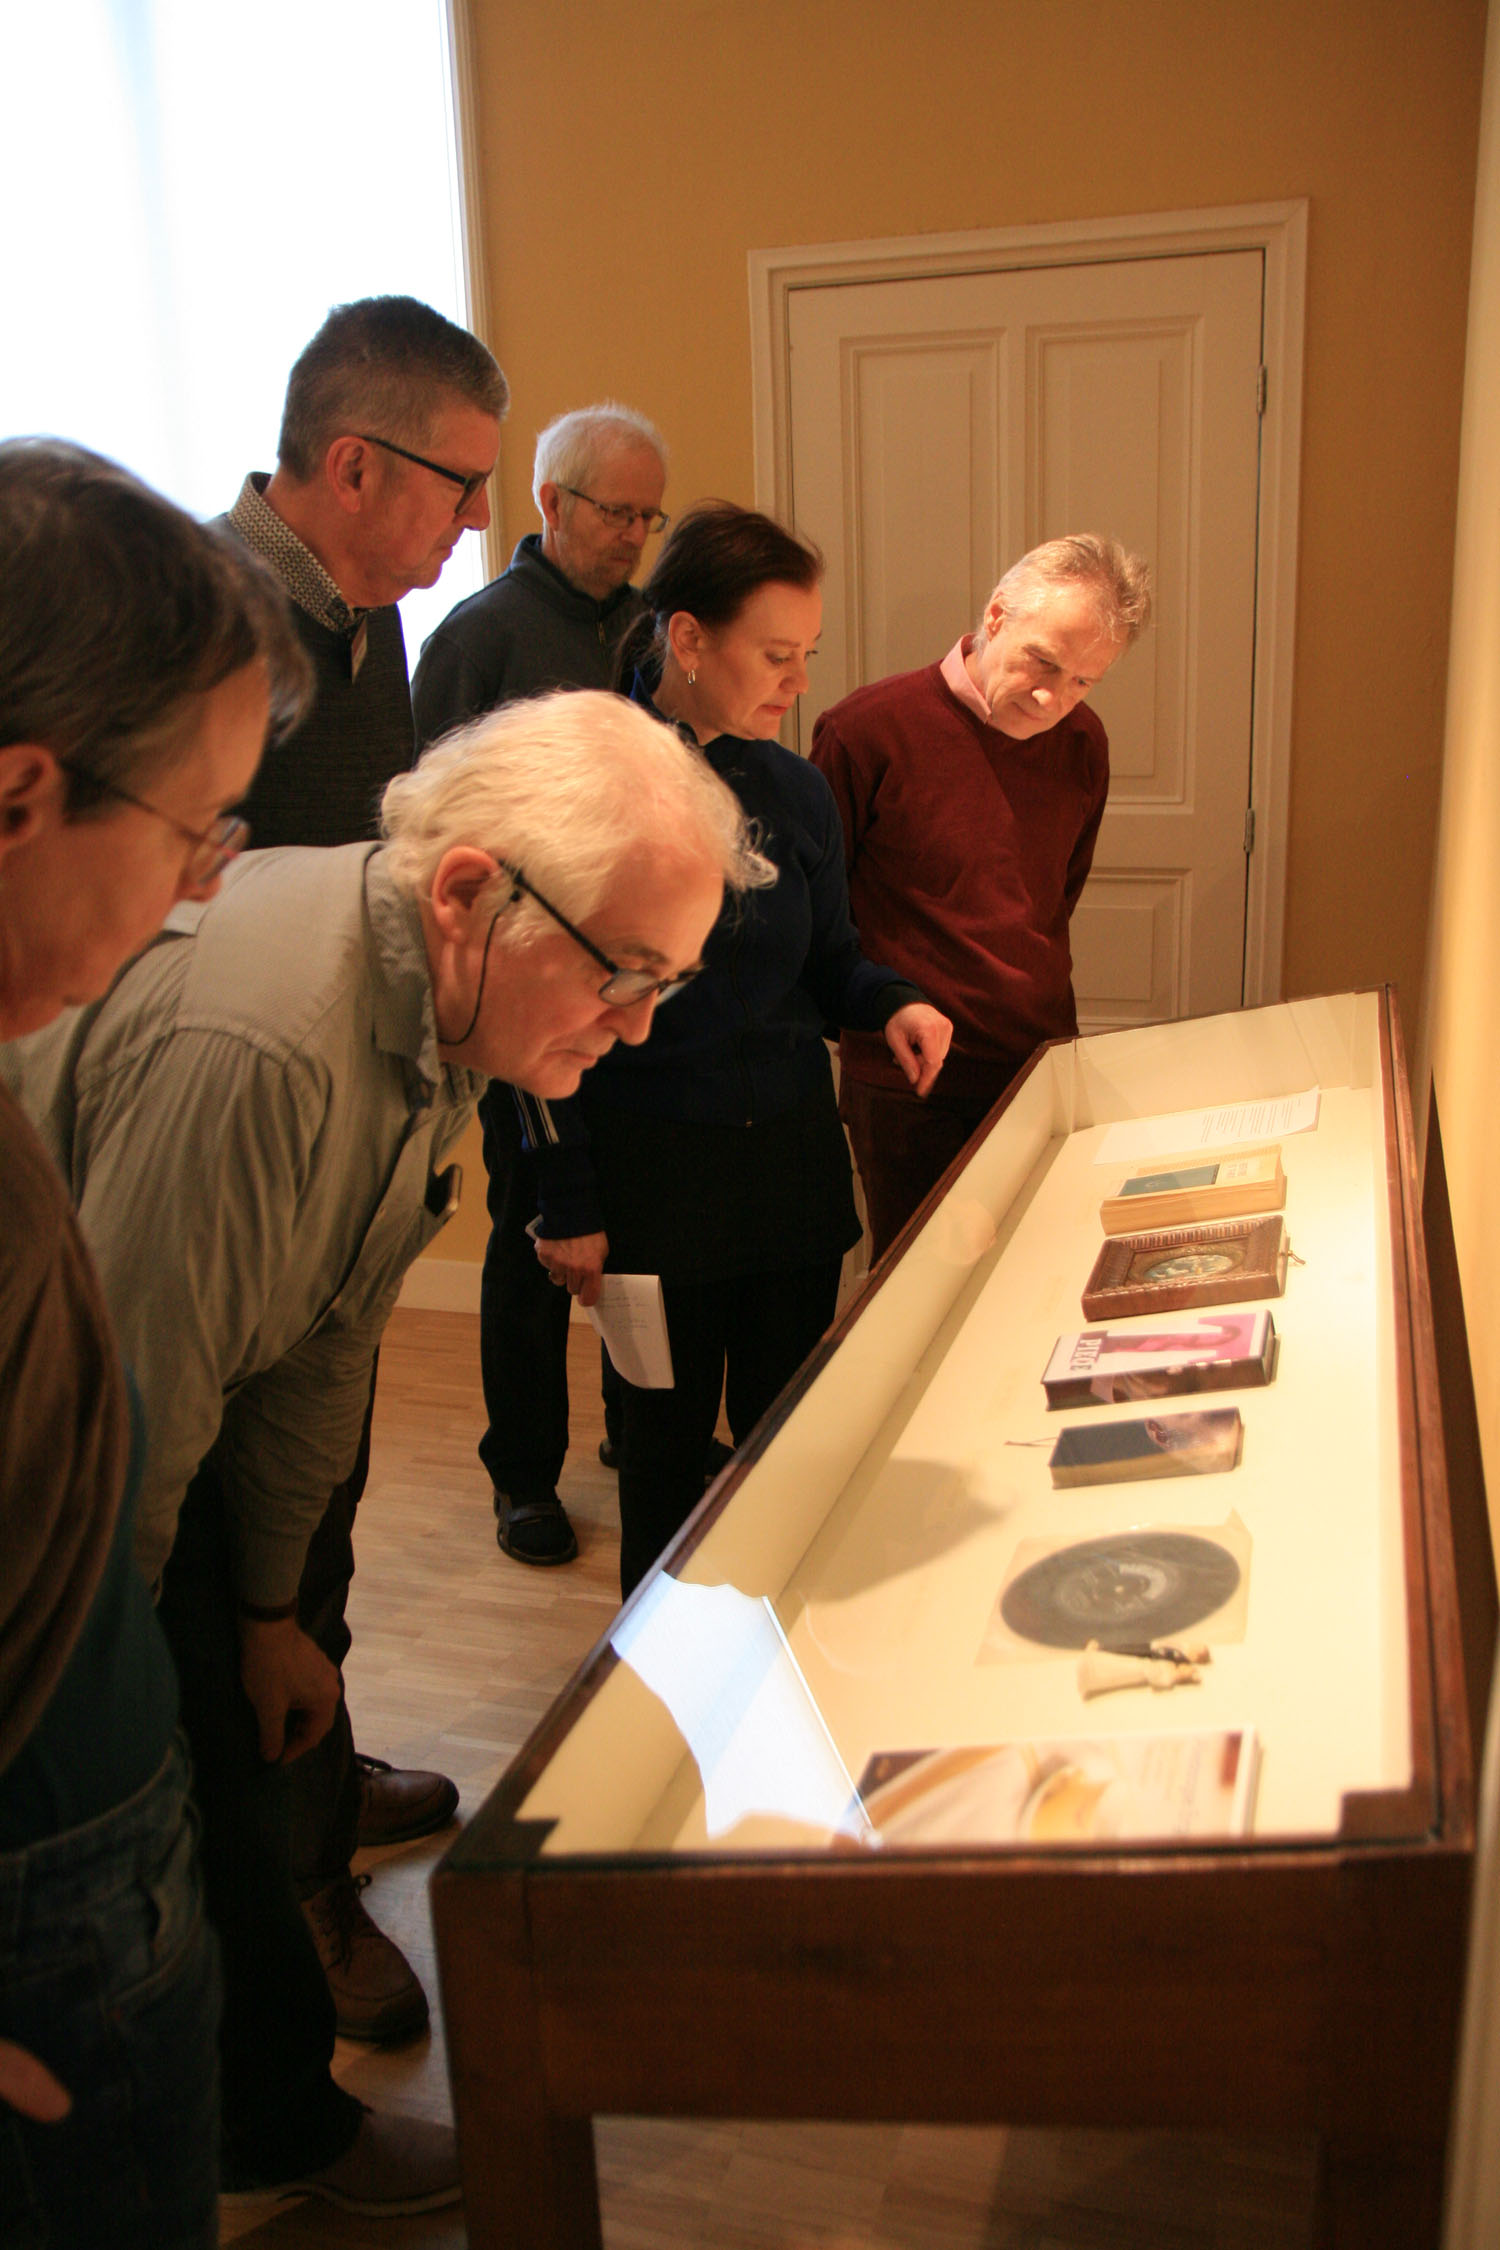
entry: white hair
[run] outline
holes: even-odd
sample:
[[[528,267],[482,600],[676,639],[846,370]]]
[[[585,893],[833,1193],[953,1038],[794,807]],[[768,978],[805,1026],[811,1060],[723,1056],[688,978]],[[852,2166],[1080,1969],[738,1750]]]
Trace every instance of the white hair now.
[[[740,802],[697,750],[641,708],[604,691],[560,691],[493,710],[429,747],[415,768],[389,782],[381,806],[390,873],[408,895],[426,897],[443,854],[459,845],[472,845],[520,870],[573,920],[594,912],[623,863],[651,846],[712,867],[732,893],[773,884],[775,867],[757,851]],[[523,894],[506,938],[512,944],[551,926],[542,910]],[[510,892],[503,873],[492,888],[493,903],[503,905]]]
[[[608,400],[555,417],[539,434],[536,444],[532,490],[539,512],[541,487],[546,483],[580,488],[606,454],[618,447],[627,450],[645,448],[654,452],[665,470],[668,459],[666,443],[658,429],[645,416],[615,401]]]

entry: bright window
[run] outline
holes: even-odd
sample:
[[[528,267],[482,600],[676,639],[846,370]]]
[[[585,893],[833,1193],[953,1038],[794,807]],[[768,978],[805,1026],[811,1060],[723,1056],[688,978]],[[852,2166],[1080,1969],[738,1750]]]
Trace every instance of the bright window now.
[[[5,9],[0,46],[7,100],[0,154],[7,344],[0,358],[0,429],[65,434],[123,462],[197,514],[215,514],[230,505],[247,470],[272,468],[287,370],[333,303],[375,293],[408,292],[468,325],[446,0],[49,0]],[[481,540],[465,535],[437,587],[401,604],[410,660],[448,607],[484,582]]]

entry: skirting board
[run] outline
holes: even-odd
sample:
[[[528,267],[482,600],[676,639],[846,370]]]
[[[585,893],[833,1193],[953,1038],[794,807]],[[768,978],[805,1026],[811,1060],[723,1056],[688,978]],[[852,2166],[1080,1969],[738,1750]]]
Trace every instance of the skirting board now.
[[[442,1260],[420,1257],[407,1269],[397,1302],[401,1308],[479,1314],[481,1265],[473,1260]]]
[[[480,1264],[474,1261],[419,1258],[408,1268],[398,1299],[398,1306],[407,1309],[468,1313],[478,1316],[480,1307]],[[575,1301],[571,1312],[574,1320],[585,1317]]]

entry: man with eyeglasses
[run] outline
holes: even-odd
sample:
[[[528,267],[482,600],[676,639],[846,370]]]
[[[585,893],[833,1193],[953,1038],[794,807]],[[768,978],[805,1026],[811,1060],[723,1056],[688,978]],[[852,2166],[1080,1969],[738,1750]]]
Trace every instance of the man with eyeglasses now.
[[[643,607],[632,578],[648,539],[665,528],[666,448],[657,428],[630,408],[609,402],[562,414],[541,431],[534,456],[533,492],[544,528],[521,539],[505,573],[456,607],[426,644],[412,684],[418,737],[425,744],[483,711],[555,688],[612,688],[618,648]],[[511,1560],[542,1567],[568,1563],[579,1553],[575,1534],[557,1491],[568,1447],[568,1297],[552,1287],[527,1229],[537,1213],[536,1160],[509,1089],[496,1086],[481,1103],[490,1231],[481,1284],[481,1359],[488,1424],[478,1450],[493,1487],[497,1542]],[[617,1382],[605,1357],[605,1462],[613,1466],[620,1411]],[[525,1115],[546,1130],[546,1107],[533,1104]]]
[[[1085,533],[1049,540],[1014,562],[989,595],[974,633],[961,635],[941,661],[859,687],[817,719],[809,758],[831,785],[843,826],[851,912],[871,953],[913,981],[953,1020],[953,1039],[940,1086],[919,1102],[867,1033],[845,1029],[840,1039],[840,1105],[864,1188],[874,1258],[882,1255],[1040,1043],[1077,1032],[1068,926],[1089,873],[1109,790],[1109,741],[1086,698],[1150,622],[1150,568],[1112,538]]]
[[[217,899],[183,908],[107,994],[18,1049],[17,1092],[72,1186],[126,1358],[137,1372],[150,1438],[137,1519],[137,1547],[178,1662],[224,1960],[223,2074],[226,2187],[311,2192],[373,2217],[435,2209],[458,2192],[452,2133],[422,2121],[369,2112],[330,2077],[336,2010],[290,1876],[290,1785],[330,1726],[341,1695],[337,1668],[306,1629],[304,1555],[358,1446],[378,1340],[408,1267],[457,1201],[451,1151],[490,1078],[561,1099],[616,1041],[643,1042],[658,998],[694,972],[725,893],[769,880],[734,797],[672,732],[616,696],[563,694],[500,712],[391,783],[384,801],[385,844],[248,854],[229,869]]]
[[[415,738],[398,600],[418,586],[432,586],[465,530],[482,530],[489,521],[487,488],[509,395],[504,375],[479,340],[414,299],[392,295],[335,307],[296,361],[289,377],[274,475],[249,474],[226,521],[281,578],[317,676],[316,704],[306,723],[264,763],[244,808],[258,848],[288,843],[335,845],[372,836],[383,786],[413,761]]]
[[[631,582],[649,538],[665,527],[666,449],[661,435],[645,417],[612,402],[564,413],[540,432],[534,457],[533,494],[544,528],[520,539],[505,573],[455,607],[426,643],[412,683],[419,742],[424,744],[481,712],[558,687],[613,687],[616,650],[641,610],[641,597]]]
[[[306,720],[265,758],[244,807],[255,849],[288,845],[335,847],[372,837],[384,786],[413,763],[415,740],[399,599],[415,587],[433,585],[462,534],[489,522],[487,490],[508,395],[504,375],[480,341],[416,299],[387,295],[336,306],[299,356],[288,379],[275,473],[249,475],[226,522],[271,567],[289,595],[299,635],[315,668],[316,696]],[[409,1962],[368,1913],[349,1866],[353,1847],[406,1841],[445,1825],[458,1805],[455,1785],[442,1774],[397,1770],[356,1752],[346,1707],[320,1746],[294,1769],[294,1868],[346,2036],[388,2043],[420,2033],[428,2018],[427,2000]],[[311,1545],[301,1599],[303,1621],[335,1665],[347,1654],[353,1525],[368,1470],[369,1415],[352,1475],[330,1493],[324,1521]]]

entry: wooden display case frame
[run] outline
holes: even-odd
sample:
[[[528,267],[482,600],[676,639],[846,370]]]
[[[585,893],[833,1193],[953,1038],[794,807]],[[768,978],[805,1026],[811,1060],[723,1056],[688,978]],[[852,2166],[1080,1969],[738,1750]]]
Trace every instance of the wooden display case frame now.
[[[521,1811],[615,1669],[607,1639],[585,1663],[435,1873],[432,1894],[471,2245],[483,2250],[594,2250],[601,2241],[591,2119],[597,2114],[1310,2131],[1321,2137],[1320,2239],[1341,2249],[1437,2244],[1474,1840],[1473,1670],[1490,1656],[1462,1645],[1414,1142],[1393,993],[1336,997],[1375,1010],[1385,1166],[1371,1214],[1389,1260],[1408,1681],[1409,1782],[1346,1796],[1336,1833],[1163,1846],[908,1850],[889,1855],[544,1849],[550,1825]],[[715,1486],[659,1569],[682,1572],[841,1354],[860,1354],[881,1301],[1009,1111],[1036,1057]],[[1213,1036],[1190,1022],[1169,1028],[1184,1043]],[[1101,1052],[1124,1032],[1077,1044]]]

